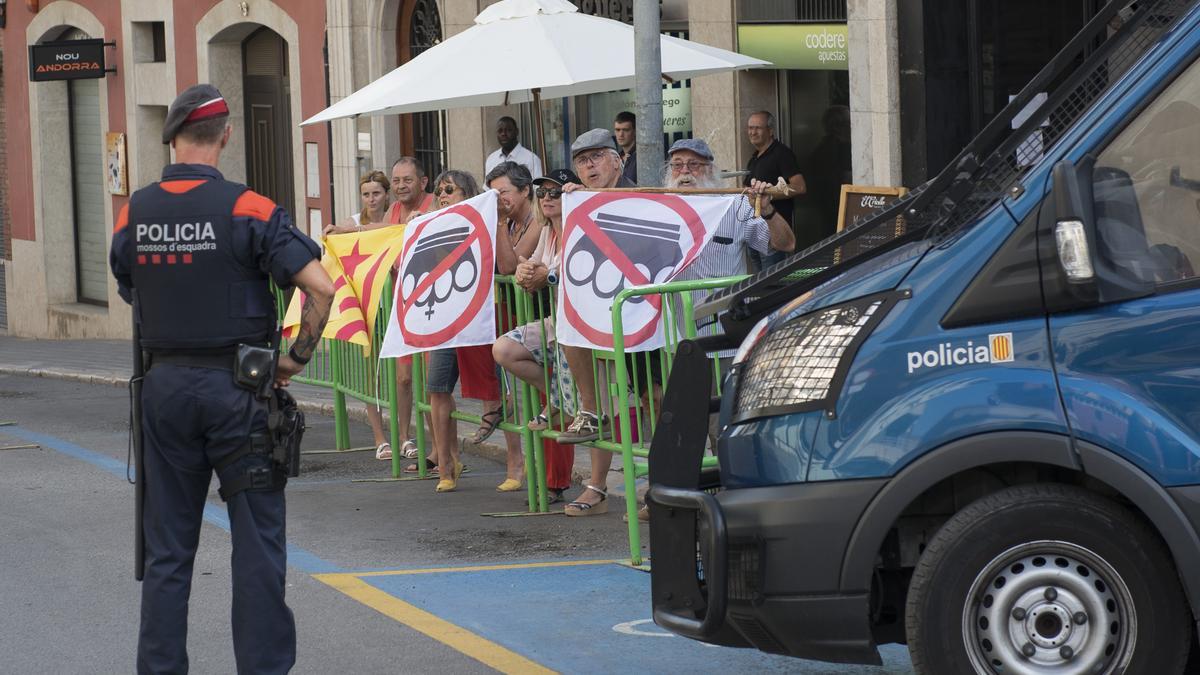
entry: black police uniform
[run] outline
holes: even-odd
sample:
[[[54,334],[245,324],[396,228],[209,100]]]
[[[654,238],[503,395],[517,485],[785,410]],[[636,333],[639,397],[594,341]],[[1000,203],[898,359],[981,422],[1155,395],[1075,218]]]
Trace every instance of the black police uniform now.
[[[283,287],[320,252],[316,244],[293,226],[286,212],[269,200],[223,178],[219,171],[206,165],[174,164],[164,170],[162,180],[134,193],[114,231],[110,261],[122,297],[128,302],[136,295],[143,349],[151,355],[142,391],[146,494],[144,513],[145,563],[137,665],[139,672],[186,672],[187,611],[194,560],[212,472],[227,486],[259,468],[277,473],[269,455],[250,453],[223,467],[223,461],[244,449],[252,434],[267,433],[267,405],[233,382],[233,349],[237,343],[267,345],[277,319],[268,277]],[[232,622],[235,657],[239,672],[286,673],[295,662],[295,621],[284,600],[286,560],[284,479],[226,496],[232,539]]]

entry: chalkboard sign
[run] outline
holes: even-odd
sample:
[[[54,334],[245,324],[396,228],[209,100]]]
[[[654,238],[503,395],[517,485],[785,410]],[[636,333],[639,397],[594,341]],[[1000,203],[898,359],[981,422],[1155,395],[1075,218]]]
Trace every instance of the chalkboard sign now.
[[[907,188],[901,187],[886,187],[843,184],[841,188],[837,229],[840,233],[844,228],[854,225],[866,216],[882,208],[907,193]],[[903,233],[903,218],[897,218],[897,236]]]

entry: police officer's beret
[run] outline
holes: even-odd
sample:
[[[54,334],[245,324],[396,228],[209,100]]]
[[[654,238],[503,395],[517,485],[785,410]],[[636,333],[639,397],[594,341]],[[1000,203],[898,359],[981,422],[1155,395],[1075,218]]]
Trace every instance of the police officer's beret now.
[[[543,176],[536,178],[531,182],[536,185],[541,185],[546,182],[553,182],[562,185],[569,183],[582,184],[582,181],[571,171],[567,169],[554,169]]]
[[[196,84],[178,95],[169,108],[162,133],[163,144],[169,144],[185,124],[201,121],[218,117],[228,116],[229,112],[228,106],[218,89],[210,84]]]
[[[705,140],[692,138],[693,139],[681,139],[674,142],[667,153],[668,157],[678,151],[687,150],[692,152],[707,160],[711,161],[715,160],[714,155]]]
[[[582,133],[576,138],[571,147],[571,156],[573,158],[583,151],[601,148],[611,149],[616,151],[617,147],[611,131],[605,129],[598,128]]]

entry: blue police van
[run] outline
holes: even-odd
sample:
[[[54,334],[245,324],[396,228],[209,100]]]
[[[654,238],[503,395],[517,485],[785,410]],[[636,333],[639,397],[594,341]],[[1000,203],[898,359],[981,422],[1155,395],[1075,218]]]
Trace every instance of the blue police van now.
[[[672,631],[701,641],[836,662],[880,663],[877,644],[904,643],[919,673],[1200,673],[1196,651],[1200,593],[1200,10],[1194,0],[1121,0],[1106,5],[939,176],[894,203],[763,273],[708,297],[698,313],[720,313],[725,335],[680,344],[651,451],[649,493],[654,619]],[[714,400],[709,354],[741,345]],[[700,469],[711,414],[719,415],[718,471]]]

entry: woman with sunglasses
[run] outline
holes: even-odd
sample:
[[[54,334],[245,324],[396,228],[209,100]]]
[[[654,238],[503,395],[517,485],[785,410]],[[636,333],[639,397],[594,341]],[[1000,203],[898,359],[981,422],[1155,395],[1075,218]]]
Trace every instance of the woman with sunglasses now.
[[[463,467],[458,455],[457,424],[452,417],[455,407],[453,392],[459,378],[458,349],[448,348],[428,352],[426,384],[431,409],[430,426],[433,438],[433,453],[429,461],[440,467],[453,467],[452,471],[441,473],[436,492],[447,492],[455,490]],[[441,173],[434,182],[433,194],[436,208],[443,209],[476,196],[481,192],[472,174],[457,170],[446,170]],[[404,470],[415,473],[417,466],[412,464]]]
[[[538,302],[544,318],[520,326],[500,337],[492,348],[495,361],[515,376],[535,387],[549,404],[529,425],[532,430],[544,429],[557,422],[560,427],[564,426],[562,414],[573,415],[575,406],[572,397],[574,386],[567,364],[556,348],[554,321],[549,302]],[[579,179],[570,170],[558,169],[534,180],[536,201],[534,211],[540,229],[535,249],[528,259],[521,257],[514,275],[515,282],[526,292],[535,293],[557,283],[562,247],[562,220],[561,187],[568,182],[578,183]],[[547,480],[552,502],[561,501],[562,492],[569,486],[574,455],[574,448],[545,440]],[[520,488],[520,483],[510,478],[496,488],[499,492]],[[548,358],[552,362],[550,383],[545,382],[544,368]]]

